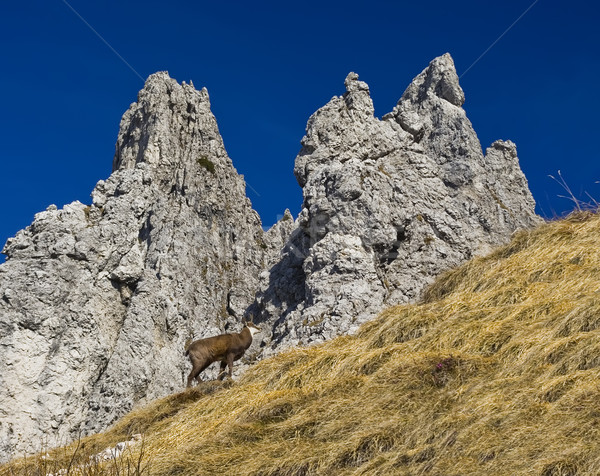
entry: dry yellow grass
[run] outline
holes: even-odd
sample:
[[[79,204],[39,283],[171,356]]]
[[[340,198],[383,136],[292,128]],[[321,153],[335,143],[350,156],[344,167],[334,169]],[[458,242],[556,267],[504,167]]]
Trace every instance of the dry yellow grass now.
[[[588,212],[542,226],[530,232],[520,232],[510,244],[483,258],[476,259],[438,279],[421,304],[389,308],[353,336],[340,338],[320,346],[293,350],[257,364],[236,384],[210,384],[165,398],[126,416],[107,432],[84,440],[77,456],[82,461],[91,454],[141,431],[145,442],[129,456],[142,461],[145,475],[183,475],[528,475],[553,476],[600,475],[600,218]],[[0,469],[0,474],[38,474],[40,456],[16,461]],[[64,464],[74,450],[74,446],[52,453],[57,465]],[[105,467],[92,474],[130,474]]]

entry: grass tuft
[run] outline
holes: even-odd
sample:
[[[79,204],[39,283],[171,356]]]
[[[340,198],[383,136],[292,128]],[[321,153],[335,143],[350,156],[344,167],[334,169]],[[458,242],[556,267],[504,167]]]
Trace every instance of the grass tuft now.
[[[206,155],[202,156],[196,160],[198,164],[199,165],[204,168],[208,171],[213,174],[215,173],[215,165]]]

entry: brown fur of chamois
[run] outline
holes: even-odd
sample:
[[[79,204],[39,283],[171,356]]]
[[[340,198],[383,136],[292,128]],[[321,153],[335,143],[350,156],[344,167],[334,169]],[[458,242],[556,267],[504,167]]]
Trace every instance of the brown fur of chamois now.
[[[233,362],[240,359],[251,345],[253,334],[260,331],[260,328],[256,326],[251,322],[244,321],[244,327],[240,333],[224,334],[197,340],[191,343],[186,351],[186,355],[188,355],[192,364],[192,369],[187,379],[187,387],[190,387],[193,380],[198,378],[201,372],[214,362],[220,361],[220,371],[217,378],[222,380],[225,376],[225,368],[229,366],[229,376],[232,377]]]

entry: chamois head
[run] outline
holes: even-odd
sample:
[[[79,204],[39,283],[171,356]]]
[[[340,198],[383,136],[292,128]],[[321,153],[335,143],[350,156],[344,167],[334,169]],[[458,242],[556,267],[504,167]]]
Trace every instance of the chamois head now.
[[[255,325],[252,321],[253,320],[245,320],[245,319],[241,322],[243,322],[245,328],[248,328],[252,336],[257,333],[261,331],[261,328]]]

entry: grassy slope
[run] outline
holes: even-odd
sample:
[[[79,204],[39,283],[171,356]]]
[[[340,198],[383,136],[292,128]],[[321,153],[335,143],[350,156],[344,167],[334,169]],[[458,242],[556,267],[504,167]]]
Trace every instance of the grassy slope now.
[[[257,364],[236,384],[205,384],[193,390],[162,399],[121,419],[110,431],[84,440],[78,455],[92,454],[137,432],[144,432],[143,460],[150,475],[177,474],[286,475],[309,474],[372,475],[382,474],[487,475],[528,474],[550,476],[600,473],[600,217],[581,214],[570,219],[546,224],[531,232],[520,232],[509,245],[484,258],[476,259],[440,278],[427,294],[422,304],[389,308],[353,336],[339,338],[322,346],[293,350]],[[39,457],[0,468],[0,474],[34,474],[41,461]],[[56,458],[68,458],[74,447],[58,451]],[[117,473],[112,465],[105,473]]]

